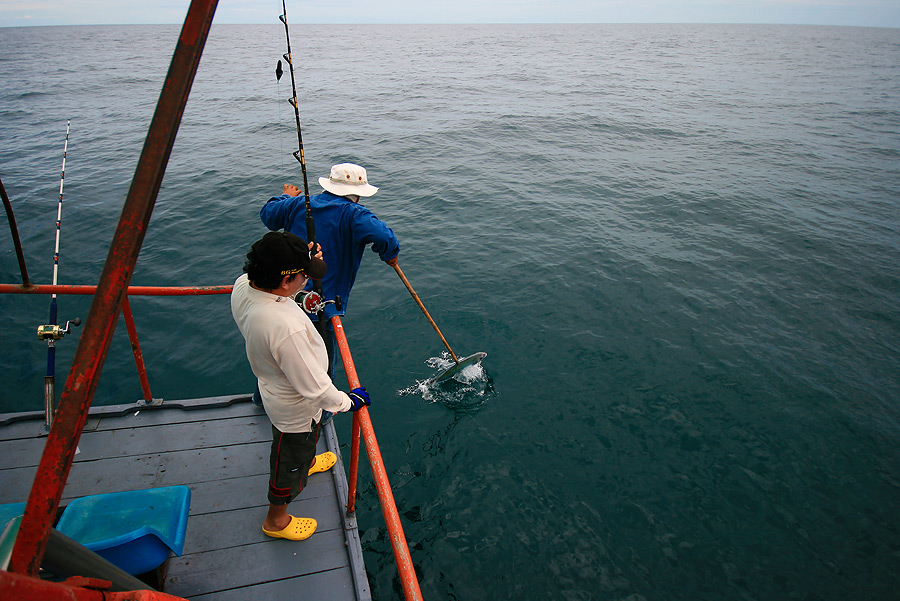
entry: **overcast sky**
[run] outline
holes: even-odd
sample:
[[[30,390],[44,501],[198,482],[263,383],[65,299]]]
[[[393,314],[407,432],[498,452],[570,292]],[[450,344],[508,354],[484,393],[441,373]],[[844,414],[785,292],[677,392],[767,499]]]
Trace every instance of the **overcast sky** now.
[[[288,16],[291,24],[310,23],[322,24],[355,23],[765,23],[900,27],[900,0],[378,0],[288,0]],[[0,27],[40,25],[182,23],[190,0],[0,0]],[[278,23],[277,17],[281,12],[281,0],[220,0],[214,23]]]

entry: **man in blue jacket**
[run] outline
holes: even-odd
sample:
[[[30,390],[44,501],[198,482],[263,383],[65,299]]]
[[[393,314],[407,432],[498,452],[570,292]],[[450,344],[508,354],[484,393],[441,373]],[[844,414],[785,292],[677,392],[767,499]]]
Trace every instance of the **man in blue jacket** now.
[[[318,179],[325,192],[310,197],[311,209],[315,224],[316,242],[321,246],[324,260],[329,267],[322,283],[324,298],[331,301],[340,296],[342,306],[338,311],[331,302],[324,307],[328,320],[335,315],[344,315],[349,305],[349,296],[360,265],[364,249],[370,244],[383,261],[391,265],[396,263],[399,252],[399,241],[392,230],[358,200],[375,195],[378,189],[368,183],[366,169],[350,162],[332,166],[329,176]],[[305,199],[297,186],[286,184],[282,195],[270,198],[260,211],[260,217],[264,225],[271,230],[283,229],[301,237],[306,238],[306,214]],[[334,342],[333,335],[325,339],[329,344],[329,373],[333,378]]]

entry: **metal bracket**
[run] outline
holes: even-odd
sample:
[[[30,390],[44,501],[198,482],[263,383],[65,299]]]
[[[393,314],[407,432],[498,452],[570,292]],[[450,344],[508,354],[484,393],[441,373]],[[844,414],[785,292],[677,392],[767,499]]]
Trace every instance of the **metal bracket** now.
[[[144,399],[138,400],[136,404],[142,407],[158,407],[162,405],[165,399],[159,398],[152,398],[149,402]]]

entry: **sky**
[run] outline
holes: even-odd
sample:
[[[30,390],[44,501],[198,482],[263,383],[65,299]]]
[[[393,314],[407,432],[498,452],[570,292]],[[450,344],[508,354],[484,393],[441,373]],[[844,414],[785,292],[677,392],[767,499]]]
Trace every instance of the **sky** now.
[[[392,23],[761,23],[856,26],[900,28],[900,0],[378,0],[288,0],[287,5],[289,21],[293,24]],[[0,0],[0,27],[55,25],[132,24],[182,23],[190,0]],[[277,23],[282,10],[281,0],[219,0],[214,23],[227,24]]]

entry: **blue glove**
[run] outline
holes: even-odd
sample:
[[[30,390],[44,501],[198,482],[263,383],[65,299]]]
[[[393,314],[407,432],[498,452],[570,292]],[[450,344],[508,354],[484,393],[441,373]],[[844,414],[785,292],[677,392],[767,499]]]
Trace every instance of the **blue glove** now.
[[[350,398],[351,404],[349,411],[354,412],[365,406],[370,406],[371,401],[364,387],[358,387],[360,388],[355,388],[347,394]]]

